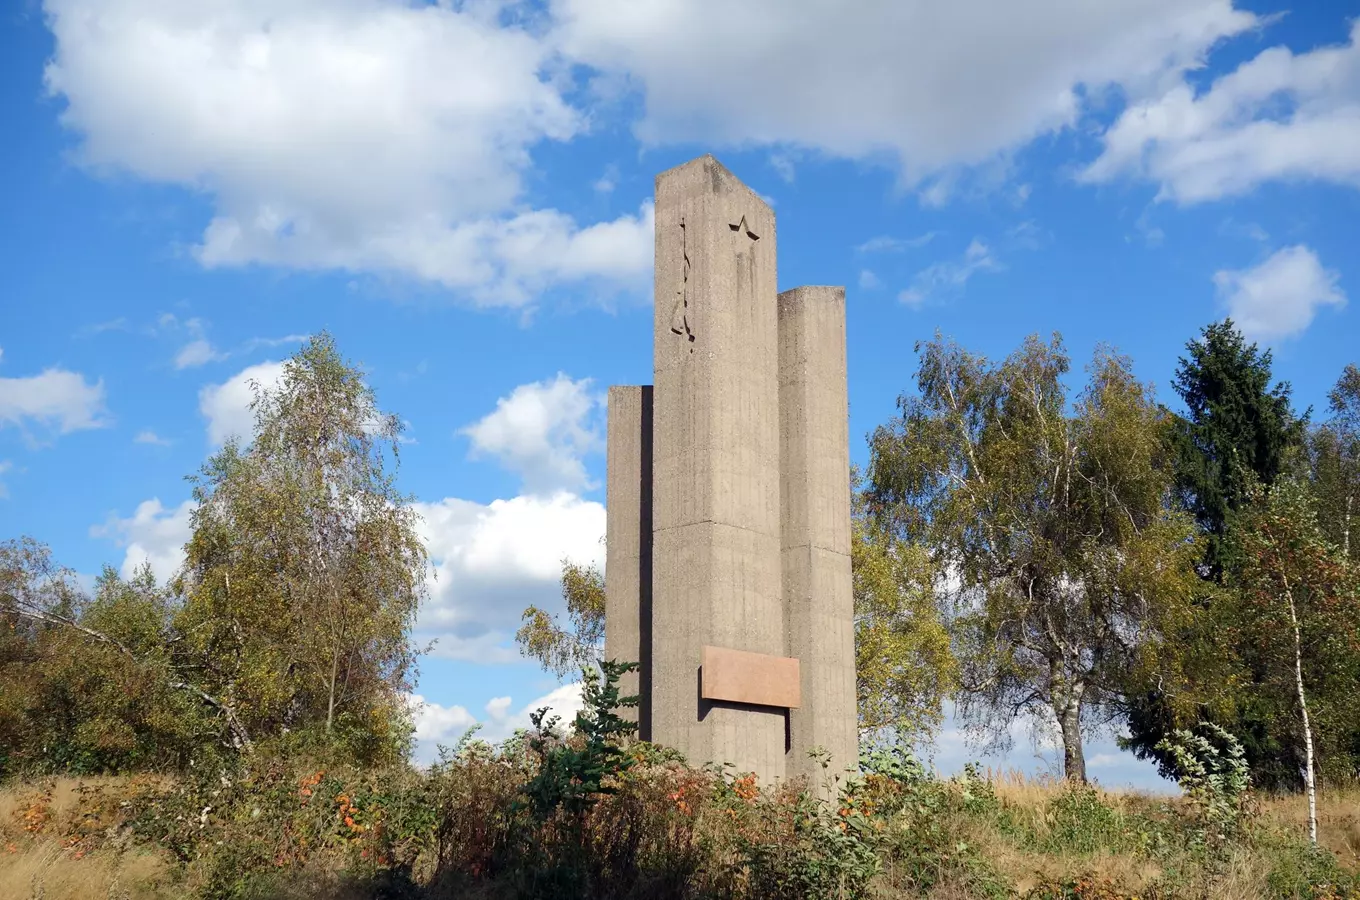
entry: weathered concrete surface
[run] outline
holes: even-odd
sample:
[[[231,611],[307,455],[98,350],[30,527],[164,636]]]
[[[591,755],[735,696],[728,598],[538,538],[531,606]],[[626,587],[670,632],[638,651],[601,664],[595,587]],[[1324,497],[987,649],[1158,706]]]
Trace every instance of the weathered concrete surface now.
[[[622,695],[640,694],[639,707],[622,710],[621,714],[638,722],[640,739],[650,739],[651,710],[652,590],[652,454],[653,392],[651,386],[610,386],[608,393],[607,406],[606,486],[607,534],[605,579],[606,595],[605,659],[640,663],[640,672],[627,674],[620,682]]]
[[[692,761],[726,762],[770,781],[784,776],[787,710],[705,701],[698,696],[702,647],[719,646],[784,657],[785,625],[781,595],[780,453],[775,219],[768,205],[710,156],[705,156],[657,176],[656,190],[653,568],[652,740],[680,749]]]
[[[780,430],[781,434],[782,575],[787,631],[787,654],[800,660],[802,707],[791,711],[787,775],[806,773],[817,783],[857,763],[857,722],[854,647],[853,601],[850,562],[850,496],[848,442],[848,410],[844,287],[797,287],[778,296]],[[831,753],[831,766],[825,772],[807,756],[815,746]]]

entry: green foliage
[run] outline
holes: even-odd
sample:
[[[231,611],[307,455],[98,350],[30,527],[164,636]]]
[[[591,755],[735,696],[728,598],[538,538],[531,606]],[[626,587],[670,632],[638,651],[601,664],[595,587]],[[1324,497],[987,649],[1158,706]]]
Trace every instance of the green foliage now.
[[[1341,861],[1306,845],[1295,827],[1251,818],[1211,853],[1204,851],[1203,820],[1176,800],[1105,794],[1080,785],[993,783],[974,767],[947,781],[929,774],[900,744],[866,753],[864,772],[826,800],[797,783],[761,788],[752,778],[660,760],[655,748],[629,744],[630,764],[576,816],[558,809],[541,819],[523,800],[525,787],[538,773],[538,757],[525,743],[496,747],[470,739],[425,770],[407,766],[326,768],[256,752],[232,773],[191,768],[183,777],[106,781],[80,789],[75,806],[59,808],[51,781],[0,798],[17,812],[0,820],[0,840],[71,855],[69,867],[87,853],[154,850],[172,856],[176,896],[315,900],[341,898],[639,898],[686,900],[791,898],[1040,897],[1187,900],[1225,896],[1351,900],[1359,895],[1356,874]]]
[[[1172,470],[1161,438],[1165,417],[1154,403],[1151,390],[1134,379],[1128,360],[1103,350],[1094,357],[1086,391],[1069,407],[1064,379],[1070,364],[1058,337],[1046,344],[1033,337],[1002,363],[992,363],[942,339],[919,344],[918,394],[900,397],[901,421],[877,428],[872,437],[867,506],[876,523],[905,542],[925,545],[936,565],[958,575],[950,624],[961,677],[960,712],[1005,744],[1013,717],[1029,710],[1045,717],[1063,729],[1066,774],[1079,780],[1085,777],[1080,731],[1091,715],[1120,701],[1129,671],[1155,667],[1163,636],[1186,612],[1194,584],[1192,522],[1167,506]]]
[[[568,619],[567,626],[559,624],[557,617],[534,606],[527,607],[522,616],[523,624],[514,637],[522,654],[535,660],[559,678],[596,664],[603,644],[605,621],[605,578],[596,566],[577,564],[568,559],[562,559],[561,591]]]
[[[0,544],[0,759],[0,775],[13,771],[114,772],[213,767],[241,753],[330,755],[378,764],[406,758],[413,727],[405,700],[416,658],[409,634],[424,587],[426,557],[409,499],[396,491],[394,471],[401,423],[380,410],[360,371],[342,360],[329,336],[322,333],[285,364],[279,385],[267,390],[255,385],[255,430],[247,447],[231,442],[208,460],[194,484],[193,530],[183,571],[168,585],[158,585],[147,568],[126,581],[107,568],[88,598],[42,546],[27,539]]]
[[[1200,735],[1188,730],[1178,729],[1157,747],[1172,759],[1179,774],[1178,782],[1185,796],[1198,812],[1204,822],[1220,836],[1235,831],[1243,812],[1250,785],[1249,769],[1241,742],[1224,729],[1211,723],[1202,723]]]
[[[1300,786],[1301,741],[1280,726],[1290,714],[1256,687],[1267,665],[1235,636],[1242,625],[1239,601],[1233,595],[1233,559],[1242,560],[1232,532],[1252,506],[1254,490],[1270,487],[1295,464],[1308,421],[1292,412],[1288,383],[1272,383],[1271,355],[1248,343],[1230,320],[1206,326],[1199,338],[1190,342],[1177,370],[1175,387],[1185,404],[1186,416],[1175,418],[1167,437],[1176,462],[1176,487],[1182,504],[1193,513],[1205,541],[1200,570],[1206,581],[1198,596],[1196,614],[1178,629],[1160,670],[1129,690],[1130,700],[1125,709],[1130,737],[1124,744],[1143,758],[1154,758],[1164,773],[1175,775],[1175,761],[1157,747],[1176,729],[1198,721],[1214,721],[1241,739],[1256,785],[1267,788],[1294,788]],[[1341,446],[1333,434],[1315,435],[1308,441],[1316,464],[1338,476],[1342,470],[1331,466]],[[1322,478],[1344,495],[1345,478]]]
[[[1235,691],[1273,712],[1272,730],[1290,751],[1296,772],[1302,768],[1305,737],[1300,691],[1304,691],[1311,718],[1311,730],[1316,753],[1328,763],[1330,776],[1353,775],[1356,762],[1351,743],[1360,730],[1360,710],[1355,702],[1355,690],[1360,681],[1360,573],[1326,537],[1318,521],[1315,504],[1305,485],[1293,477],[1280,479],[1268,494],[1259,496],[1239,514],[1234,529],[1231,605],[1221,618],[1236,656],[1250,666],[1249,675],[1238,680]]]
[[[175,585],[185,598],[174,620],[186,653],[202,666],[199,685],[234,712],[236,741],[308,731],[390,761],[404,756],[407,733],[402,698],[415,662],[409,633],[424,587],[426,556],[409,498],[395,490],[395,471],[402,423],[394,416],[380,411],[361,371],[342,359],[329,335],[311,339],[285,366],[278,385],[268,389],[255,384],[255,429],[248,447],[230,441],[193,480],[196,503],[184,572]],[[355,740],[354,728],[380,739]]]
[[[958,667],[951,651],[949,636],[935,603],[934,588],[939,569],[924,545],[904,542],[866,516],[857,471],[854,475],[854,502],[851,529],[851,563],[855,616],[855,643],[858,713],[861,732],[871,740],[891,734],[904,737],[928,735],[940,725],[943,701],[958,685]]]
[[[1330,418],[1310,434],[1309,446],[1311,486],[1317,505],[1319,525],[1328,541],[1340,549],[1341,554],[1353,565],[1360,561],[1360,535],[1352,535],[1360,518],[1360,368],[1349,364],[1329,394]]]
[[[1065,852],[1089,855],[1102,850],[1124,850],[1136,834],[1123,814],[1102,802],[1098,792],[1086,785],[1071,785],[1050,803],[1047,813],[1049,824],[1048,832],[1040,847],[1047,852]]]
[[[55,565],[47,548],[30,539],[0,543],[0,721],[0,774],[63,772],[82,774],[177,769],[195,757],[207,761],[216,731],[200,700],[179,686],[173,659],[174,636],[169,627],[172,600],[145,567],[127,581],[106,567],[89,598],[75,586],[71,573]]]
[[[754,803],[755,827],[738,831],[735,849],[740,865],[744,870],[746,891],[749,896],[775,898],[861,898],[871,896],[870,886],[881,865],[872,819],[848,807],[839,812],[805,789],[786,795],[763,795]],[[769,833],[781,833],[780,840],[769,840]]]
[[[571,816],[581,816],[600,796],[614,792],[616,779],[632,765],[634,760],[620,746],[621,741],[634,735],[637,725],[617,715],[616,709],[638,706],[638,696],[620,697],[618,681],[624,673],[636,671],[638,664],[604,661],[601,665],[603,677],[592,668],[583,670],[583,707],[573,722],[578,741],[564,741],[555,733],[558,717],[546,718],[547,708],[536,710],[530,717],[536,733],[529,740],[530,749],[538,758],[539,771],[524,790],[536,816],[544,820],[560,810]]]
[[[1025,895],[1025,900],[1159,900],[1166,895],[1159,891],[1134,895],[1120,889],[1109,879],[1087,874],[1079,876],[1057,879],[1045,878]]]
[[[1306,420],[1295,415],[1290,404],[1291,387],[1286,383],[1271,384],[1272,353],[1247,342],[1230,319],[1207,326],[1200,337],[1187,345],[1188,356],[1180,359],[1174,385],[1187,410],[1187,417],[1175,419],[1172,432],[1176,458],[1176,487],[1207,537],[1204,562],[1212,578],[1222,577],[1224,542],[1229,516],[1243,506],[1254,483],[1270,486],[1285,469],[1290,451],[1302,442]]]
[[[1305,896],[1311,900],[1360,900],[1360,874],[1342,868],[1332,854],[1308,843],[1296,836],[1285,834],[1271,834],[1266,837],[1270,854],[1276,863],[1268,877],[1268,885],[1271,895],[1286,900]]]

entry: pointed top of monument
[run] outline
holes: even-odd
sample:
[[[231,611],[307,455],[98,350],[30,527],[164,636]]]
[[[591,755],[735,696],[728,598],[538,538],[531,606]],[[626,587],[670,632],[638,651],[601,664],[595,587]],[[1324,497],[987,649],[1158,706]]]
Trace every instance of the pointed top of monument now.
[[[739,190],[745,192],[768,209],[769,205],[762,197],[738,178],[710,152],[656,175],[655,185],[658,195],[665,190],[674,190],[678,192],[705,191],[717,194]]]

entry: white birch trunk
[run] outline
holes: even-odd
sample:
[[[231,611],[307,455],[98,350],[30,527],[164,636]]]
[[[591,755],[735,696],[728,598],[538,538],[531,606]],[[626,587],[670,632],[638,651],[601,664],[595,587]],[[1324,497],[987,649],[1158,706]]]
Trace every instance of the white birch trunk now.
[[[1308,826],[1310,843],[1317,844],[1316,788],[1314,758],[1314,748],[1302,672],[1301,630],[1294,599],[1286,581],[1285,592],[1289,607],[1294,636],[1296,690],[1302,718],[1304,732],[1306,760],[1305,781],[1308,804]]]

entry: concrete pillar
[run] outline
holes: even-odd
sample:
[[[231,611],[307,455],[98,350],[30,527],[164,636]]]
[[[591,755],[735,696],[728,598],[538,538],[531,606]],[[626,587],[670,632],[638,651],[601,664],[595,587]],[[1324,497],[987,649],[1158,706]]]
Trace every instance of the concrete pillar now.
[[[782,580],[787,620],[787,653],[799,659],[802,705],[790,711],[789,776],[807,773],[820,788],[825,778],[858,763],[853,604],[850,558],[850,497],[848,443],[848,413],[844,287],[797,287],[778,296],[779,396],[781,439]],[[808,751],[816,746],[831,752],[831,765],[826,771],[808,758]]]
[[[787,717],[785,709],[700,699],[702,647],[713,646],[785,656],[785,628],[781,590],[778,350],[775,219],[770,207],[712,157],[705,156],[661,174],[656,178],[653,577],[652,740],[680,749],[692,762],[726,762],[771,781],[784,775]]]
[[[640,671],[626,675],[620,684],[622,696],[640,695],[640,706],[620,712],[639,723],[639,738],[649,741],[651,720],[652,574],[652,386],[611,386],[607,398],[606,495],[607,522],[605,583],[606,601],[605,659],[640,663]]]

